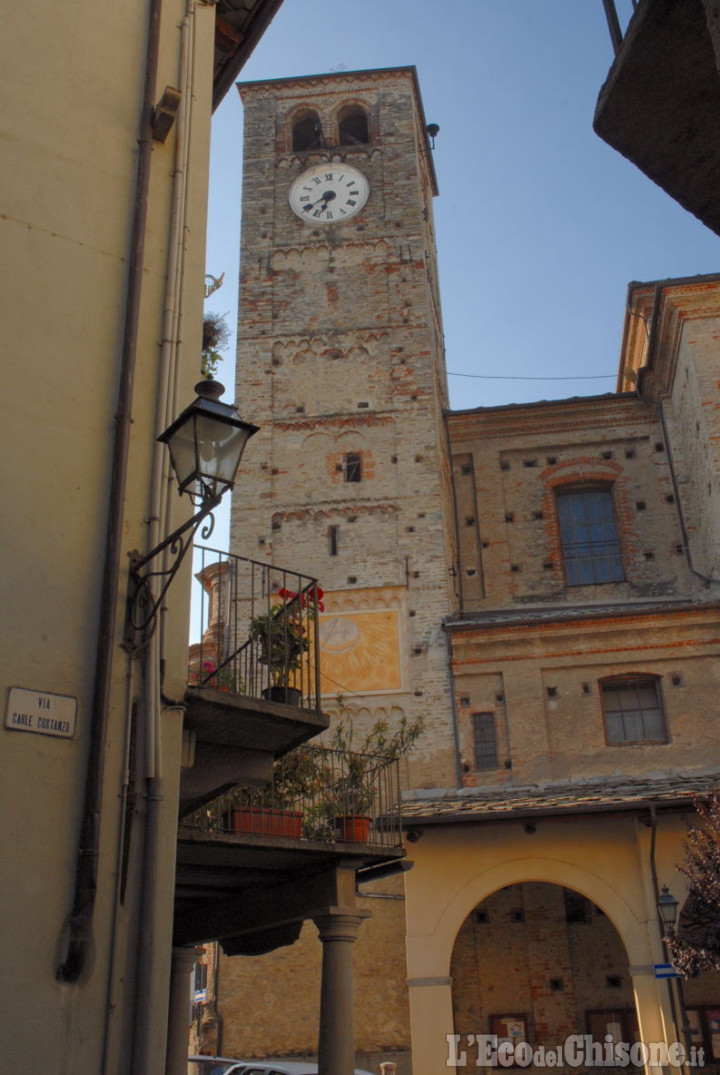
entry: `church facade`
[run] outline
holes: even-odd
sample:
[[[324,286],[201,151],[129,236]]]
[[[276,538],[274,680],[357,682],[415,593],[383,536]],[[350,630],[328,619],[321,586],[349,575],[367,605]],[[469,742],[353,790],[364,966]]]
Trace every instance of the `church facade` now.
[[[717,724],[720,569],[718,496],[720,277],[630,286],[617,393],[595,397],[461,411],[448,408],[432,205],[437,186],[426,120],[413,67],[244,83],[245,133],[237,398],[260,429],[232,519],[232,551],[277,563],[302,562],[325,590],[320,620],[323,710],[364,733],[377,722],[423,721],[423,733],[405,766],[404,816],[412,871],[365,886],[360,899],[373,914],[356,943],[356,1048],[365,1067],[389,1058],[418,1075],[476,1064],[483,1034],[553,1050],[571,1035],[588,1034],[600,1042],[683,1042],[719,1062],[720,983],[704,977],[679,987],[656,969],[667,961],[656,904],[665,883],[683,903],[683,840],[695,797],[711,794],[720,775]],[[314,1049],[313,988],[296,988],[320,975],[309,925],[295,946],[258,958],[220,957],[226,1055],[311,1055]],[[268,974],[289,984],[264,1011],[259,989]]]

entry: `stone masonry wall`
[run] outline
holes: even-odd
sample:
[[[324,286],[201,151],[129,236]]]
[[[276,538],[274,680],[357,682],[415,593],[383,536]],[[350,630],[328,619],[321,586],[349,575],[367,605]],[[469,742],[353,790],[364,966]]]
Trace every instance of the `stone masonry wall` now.
[[[307,922],[297,944],[259,957],[221,957],[219,1007],[224,1023],[223,1055],[243,1057],[284,1056],[317,1056],[317,1046],[322,948],[314,924]],[[373,1070],[379,1070],[380,1060],[408,1052],[409,1034],[404,943],[404,906],[401,881],[387,880],[363,887],[373,895],[359,901],[360,908],[372,914],[363,924],[354,947],[356,1050],[365,1055]],[[264,982],[272,980],[273,990],[265,990]]]
[[[452,735],[447,719],[450,691],[442,619],[454,605],[454,535],[451,479],[443,417],[446,393],[431,205],[434,184],[414,78],[408,70],[300,79],[244,86],[245,152],[237,394],[244,414],[262,427],[247,455],[231,526],[232,551],[313,574],[327,593],[353,588],[405,587],[407,595],[404,637],[409,680],[392,702],[410,721],[423,716],[427,729],[416,751],[415,778],[421,785],[455,781]],[[365,209],[351,220],[324,226],[298,219],[288,206],[287,194],[294,177],[321,159],[344,160],[365,172],[371,189]],[[370,144],[296,154],[291,149],[292,118],[308,106],[318,113],[328,147],[335,145],[337,112],[348,102],[360,104],[369,114]],[[361,457],[362,481],[346,482],[342,460],[349,451]],[[350,696],[350,706],[363,708],[362,687],[338,684],[334,693]]]
[[[627,959],[622,943],[608,919],[588,901],[576,896],[588,908],[585,922],[569,924],[566,919],[565,890],[559,886],[544,884],[512,885],[494,894],[470,915],[456,941],[451,968],[454,984],[455,1034],[493,1034],[493,1016],[514,1015],[525,1017],[528,1043],[553,1049],[571,1034],[587,1032],[586,1012],[599,1009],[632,1009],[634,1001]]]
[[[612,396],[456,413],[449,418],[453,453],[457,455],[456,472],[461,545],[461,576],[469,594],[462,604],[466,611],[537,604],[614,602],[705,593],[688,571],[683,554],[681,529],[664,440],[654,407],[631,396]],[[566,586],[554,496],[562,486],[595,482],[611,485],[626,580],[600,586]]]

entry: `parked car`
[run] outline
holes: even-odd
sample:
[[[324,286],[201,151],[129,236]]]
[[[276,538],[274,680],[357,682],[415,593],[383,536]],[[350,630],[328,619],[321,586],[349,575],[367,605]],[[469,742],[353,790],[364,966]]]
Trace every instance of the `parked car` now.
[[[188,1075],[226,1075],[227,1070],[241,1062],[234,1058],[217,1057],[203,1056],[190,1056],[188,1059]]]
[[[281,1059],[241,1060],[216,1057],[189,1057],[188,1064],[189,1075],[317,1075],[318,1067],[316,1063]],[[355,1069],[355,1075],[373,1075],[362,1069]]]
[[[309,1063],[298,1061],[265,1059],[261,1061],[243,1061],[225,1071],[224,1075],[317,1075],[318,1067],[316,1063]],[[373,1075],[361,1069],[355,1069],[355,1075]]]

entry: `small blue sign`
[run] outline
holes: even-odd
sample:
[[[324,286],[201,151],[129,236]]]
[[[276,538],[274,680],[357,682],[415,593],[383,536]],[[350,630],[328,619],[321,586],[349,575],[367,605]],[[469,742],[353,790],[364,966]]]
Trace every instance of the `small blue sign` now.
[[[671,964],[668,963],[654,964],[654,975],[656,979],[673,978],[678,978],[680,975]]]

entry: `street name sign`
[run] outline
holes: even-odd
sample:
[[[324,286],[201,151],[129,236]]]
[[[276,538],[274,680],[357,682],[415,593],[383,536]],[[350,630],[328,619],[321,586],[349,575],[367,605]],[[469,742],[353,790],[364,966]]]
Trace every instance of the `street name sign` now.
[[[14,687],[9,689],[5,717],[5,727],[10,729],[44,735],[66,738],[72,738],[75,734],[77,711],[77,698],[46,692],[35,691],[23,688]]]

